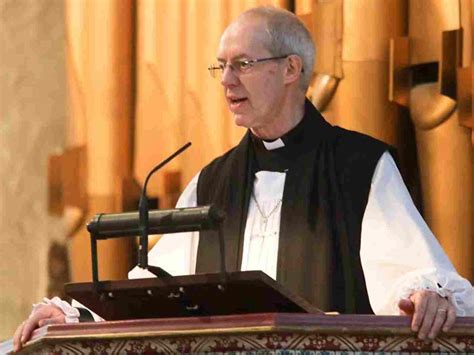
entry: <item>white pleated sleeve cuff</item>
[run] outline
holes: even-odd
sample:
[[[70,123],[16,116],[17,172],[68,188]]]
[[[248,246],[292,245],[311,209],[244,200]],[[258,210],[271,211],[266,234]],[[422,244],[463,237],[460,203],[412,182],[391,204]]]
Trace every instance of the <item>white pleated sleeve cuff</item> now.
[[[422,290],[427,290],[435,292],[442,297],[449,299],[455,307],[457,316],[468,316],[474,314],[474,290],[470,285],[469,281],[459,276],[457,273],[448,271],[441,271],[433,269],[426,269],[422,270],[417,270],[407,274],[394,285],[390,293],[384,306],[377,310],[376,314],[399,314],[398,303],[401,299],[407,299],[416,292]]]
[[[67,301],[62,300],[58,297],[53,297],[51,300],[45,297],[41,303],[35,304],[33,305],[32,314],[40,305],[52,305],[60,309],[65,315],[65,319],[66,323],[78,323],[80,314],[78,310],[70,305]]]
[[[376,315],[399,315],[398,303],[400,299],[406,298],[418,290],[427,289],[437,292],[443,297],[450,296],[459,316],[474,316],[474,290],[470,283],[458,274],[437,240],[415,207],[395,163],[389,153],[385,152],[376,167],[372,181],[369,197],[362,224],[360,256],[366,282],[370,303]]]

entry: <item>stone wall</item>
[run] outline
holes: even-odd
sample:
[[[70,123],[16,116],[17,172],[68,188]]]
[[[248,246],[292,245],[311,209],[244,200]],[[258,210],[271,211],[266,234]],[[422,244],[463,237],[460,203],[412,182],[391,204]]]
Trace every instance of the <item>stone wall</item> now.
[[[53,240],[64,242],[61,219],[49,215],[47,209],[47,160],[49,155],[62,149],[65,137],[66,91],[64,60],[65,35],[64,28],[64,2],[60,0],[0,0],[0,291],[0,339],[10,338],[17,325],[30,313],[32,303],[37,302],[47,293],[47,257],[50,244]]]

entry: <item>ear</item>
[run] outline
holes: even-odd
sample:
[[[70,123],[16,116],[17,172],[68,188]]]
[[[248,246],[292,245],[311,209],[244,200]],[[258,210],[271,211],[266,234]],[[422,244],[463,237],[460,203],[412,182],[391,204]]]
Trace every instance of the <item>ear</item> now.
[[[299,80],[302,74],[303,66],[303,62],[301,58],[297,55],[292,54],[287,57],[287,65],[285,71],[285,76],[284,80],[285,84],[290,84]]]

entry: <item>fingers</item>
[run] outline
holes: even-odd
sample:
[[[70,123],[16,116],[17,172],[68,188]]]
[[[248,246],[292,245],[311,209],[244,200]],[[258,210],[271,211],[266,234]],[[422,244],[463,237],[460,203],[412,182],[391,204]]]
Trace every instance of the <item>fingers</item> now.
[[[40,328],[41,327],[48,325],[59,324],[63,324],[64,322],[64,316],[58,316],[58,317],[46,319],[43,319],[38,322]]]
[[[15,331],[13,339],[14,349],[15,352],[19,351],[26,342],[30,339],[32,331],[37,327],[36,322],[34,319],[29,319],[21,323],[19,327]]]
[[[456,310],[454,306],[451,302],[448,301],[448,305],[447,317],[443,327],[443,332],[446,332],[450,330],[454,324],[456,319]]]
[[[412,330],[416,332],[419,330],[422,323],[427,306],[427,298],[425,294],[423,293],[426,291],[421,291],[414,294],[410,297],[410,298],[414,305],[414,311],[412,321]]]
[[[430,339],[434,339],[440,331],[442,327],[446,320],[448,311],[447,308],[447,303],[444,307],[440,306],[436,311],[434,320],[430,330],[429,329],[428,338]]]
[[[34,329],[47,324],[57,324],[65,322],[65,316],[62,311],[58,308],[52,305],[43,305],[45,306],[40,306],[32,313],[28,319],[19,326],[15,332],[13,341],[14,343],[14,350],[19,351],[26,342],[30,339]]]
[[[14,334],[13,339],[14,351],[16,352],[20,350],[22,345],[20,340],[25,322],[22,322],[17,328]]]
[[[412,315],[414,312],[414,303],[409,299],[401,299],[398,304],[400,315]]]
[[[436,312],[436,316],[428,336],[430,339],[434,339],[439,333],[442,328],[444,332],[449,331],[453,325],[456,319],[456,311],[454,305],[448,300],[444,298],[438,297],[438,307]]]
[[[38,326],[38,317],[33,316],[28,319],[24,324],[20,339],[21,345],[23,345],[29,340],[30,340],[32,333]]]
[[[410,297],[414,305],[415,310],[412,321],[412,330],[418,333],[418,338],[421,339],[434,339],[442,329],[446,332],[451,328],[455,321],[456,317],[456,311],[454,305],[448,300],[440,296],[435,292],[423,290],[416,293]]]
[[[413,316],[412,325],[412,330],[418,331],[418,339],[425,339],[429,333],[437,312],[437,303],[435,297],[440,297],[433,292],[423,291],[418,294],[414,301],[415,307],[415,311]]]

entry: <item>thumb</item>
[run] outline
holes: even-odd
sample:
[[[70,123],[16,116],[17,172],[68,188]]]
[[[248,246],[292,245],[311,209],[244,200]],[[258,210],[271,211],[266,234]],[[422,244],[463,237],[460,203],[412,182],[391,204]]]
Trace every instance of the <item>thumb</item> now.
[[[414,303],[409,299],[401,299],[398,303],[398,305],[400,312],[401,315],[411,315],[413,314],[415,310]]]
[[[38,323],[39,327],[42,327],[46,325],[60,324],[64,324],[65,322],[65,317],[66,316],[62,315],[57,317],[46,319],[40,320]]]

